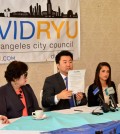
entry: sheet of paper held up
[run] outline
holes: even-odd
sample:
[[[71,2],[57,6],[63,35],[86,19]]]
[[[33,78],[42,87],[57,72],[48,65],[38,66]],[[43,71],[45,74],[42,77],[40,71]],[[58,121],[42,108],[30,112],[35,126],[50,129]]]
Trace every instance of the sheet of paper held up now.
[[[80,92],[84,92],[85,84],[85,71],[87,70],[70,70],[68,73],[68,90],[72,90],[74,94],[75,93]]]

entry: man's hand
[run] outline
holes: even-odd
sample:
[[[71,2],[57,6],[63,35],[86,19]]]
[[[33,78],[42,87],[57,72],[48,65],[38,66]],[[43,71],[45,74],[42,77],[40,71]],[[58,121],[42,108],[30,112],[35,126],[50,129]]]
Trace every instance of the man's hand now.
[[[57,98],[58,100],[63,99],[70,99],[72,95],[72,91],[66,89],[62,91],[58,94],[57,93]]]
[[[78,92],[76,95],[76,99],[77,101],[81,101],[83,98],[83,93],[82,92]]]
[[[7,117],[2,115],[0,115],[0,120],[2,120],[2,124],[6,124],[10,123]]]

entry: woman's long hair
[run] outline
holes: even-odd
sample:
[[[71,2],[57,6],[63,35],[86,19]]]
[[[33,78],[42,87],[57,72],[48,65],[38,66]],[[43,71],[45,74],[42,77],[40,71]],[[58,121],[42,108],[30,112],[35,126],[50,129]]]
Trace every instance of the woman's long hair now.
[[[94,84],[100,88],[101,90],[102,88],[99,76],[100,71],[103,66],[107,66],[109,69],[109,76],[106,82],[109,88],[111,85],[111,69],[110,65],[106,62],[102,62],[100,63],[99,63],[96,69],[95,78],[94,80]]]

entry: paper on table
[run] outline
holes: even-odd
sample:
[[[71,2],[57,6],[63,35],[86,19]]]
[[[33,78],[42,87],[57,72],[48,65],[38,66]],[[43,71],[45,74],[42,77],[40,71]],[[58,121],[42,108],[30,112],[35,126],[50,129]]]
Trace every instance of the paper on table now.
[[[68,114],[81,113],[92,113],[93,111],[98,112],[102,112],[101,107],[100,106],[88,107],[87,105],[83,105],[83,106],[72,107],[71,109],[66,109],[53,111],[56,112],[64,114]]]
[[[89,107],[86,105],[82,106],[76,107],[71,108],[74,109],[74,110],[80,112],[78,111],[85,113],[92,113],[93,111],[96,112],[102,112],[102,110],[100,106]]]
[[[84,87],[85,79],[84,81],[85,77],[85,70],[70,70],[68,73],[68,90],[72,90],[74,94],[75,93],[80,92],[84,92]]]

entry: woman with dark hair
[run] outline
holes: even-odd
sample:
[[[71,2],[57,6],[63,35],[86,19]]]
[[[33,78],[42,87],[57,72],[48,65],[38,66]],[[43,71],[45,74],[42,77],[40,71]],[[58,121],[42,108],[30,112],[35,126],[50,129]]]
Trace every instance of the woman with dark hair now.
[[[13,61],[8,65],[6,70],[5,73],[5,77],[8,83],[0,88],[0,114],[3,115],[7,116],[9,118],[16,118],[22,116],[26,116],[31,115],[33,111],[41,109],[38,104],[37,98],[36,97],[30,85],[25,83],[27,82],[27,75],[28,67],[24,62],[18,61]]]
[[[111,81],[111,69],[110,65],[106,62],[103,62],[99,63],[96,69],[95,77],[94,82],[93,84],[89,86],[88,91],[88,106],[99,106],[100,104],[100,100],[98,95],[94,95],[93,92],[97,87],[99,89],[99,93],[106,104],[107,103],[109,106],[110,104],[109,94],[108,96],[106,93],[106,89],[110,87],[113,87],[115,92],[114,94],[114,98],[117,104],[117,96],[116,89],[115,85],[113,81]]]

